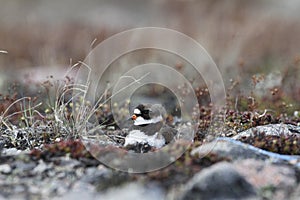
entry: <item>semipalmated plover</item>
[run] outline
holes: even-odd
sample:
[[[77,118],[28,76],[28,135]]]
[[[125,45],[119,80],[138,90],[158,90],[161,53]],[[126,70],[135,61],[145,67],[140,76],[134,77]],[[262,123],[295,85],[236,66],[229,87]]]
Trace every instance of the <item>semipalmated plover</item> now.
[[[129,133],[126,137],[124,146],[130,149],[134,149],[138,146],[148,146],[156,148],[160,148],[172,141],[177,133],[176,129],[173,128],[164,123],[165,122],[167,115],[166,111],[162,105],[158,104],[148,105],[150,104],[140,104],[133,110],[133,114],[131,118],[134,123],[129,129]],[[143,150],[139,148],[138,152],[143,152]]]

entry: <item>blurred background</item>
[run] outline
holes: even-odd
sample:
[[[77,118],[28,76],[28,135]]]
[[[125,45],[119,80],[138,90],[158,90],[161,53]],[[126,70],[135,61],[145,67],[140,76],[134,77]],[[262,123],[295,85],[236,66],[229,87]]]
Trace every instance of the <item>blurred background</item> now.
[[[44,0],[0,0],[0,49],[9,53],[0,53],[0,85],[3,89],[7,80],[20,79],[29,74],[33,80],[43,78],[48,75],[61,76],[61,69],[84,59],[92,48],[103,40],[118,32],[137,27],[154,26],[174,29],[186,34],[199,42],[209,53],[221,71],[226,87],[231,88],[233,84],[238,83],[237,90],[246,94],[252,92],[254,86],[258,95],[280,85],[285,92],[292,95],[299,103],[300,99],[300,22],[300,1],[296,0],[207,0],[148,0],[144,1],[136,0],[54,0],[50,1]],[[258,80],[260,76],[260,84],[253,84],[253,77]],[[95,44],[91,45],[96,38]]]

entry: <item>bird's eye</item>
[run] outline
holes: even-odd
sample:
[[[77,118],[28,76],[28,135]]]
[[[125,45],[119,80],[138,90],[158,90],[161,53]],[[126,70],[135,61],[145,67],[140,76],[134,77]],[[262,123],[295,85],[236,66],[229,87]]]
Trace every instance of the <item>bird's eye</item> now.
[[[151,119],[150,118],[150,114],[149,116],[150,110],[144,110],[142,113],[142,117],[147,120]]]
[[[150,112],[150,110],[145,110],[141,113],[148,115]]]

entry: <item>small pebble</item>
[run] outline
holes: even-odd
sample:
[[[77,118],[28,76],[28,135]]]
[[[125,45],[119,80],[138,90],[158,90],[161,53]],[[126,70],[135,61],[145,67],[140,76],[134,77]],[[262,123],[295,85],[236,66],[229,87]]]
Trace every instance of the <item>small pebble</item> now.
[[[0,166],[0,173],[9,174],[12,170],[10,165],[8,164],[3,164],[1,165]]]

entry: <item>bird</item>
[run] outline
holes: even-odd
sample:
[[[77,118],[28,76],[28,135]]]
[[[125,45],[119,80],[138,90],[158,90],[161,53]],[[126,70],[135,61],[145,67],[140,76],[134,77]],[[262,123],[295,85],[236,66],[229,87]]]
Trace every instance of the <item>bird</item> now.
[[[124,146],[130,149],[134,149],[143,153],[143,151],[147,151],[153,147],[156,148],[160,148],[171,142],[177,134],[177,130],[171,127],[165,123],[167,117],[167,113],[164,107],[160,104],[140,104],[134,108],[133,113],[130,120],[133,120],[133,125],[129,129],[129,134],[125,137],[125,141]]]

